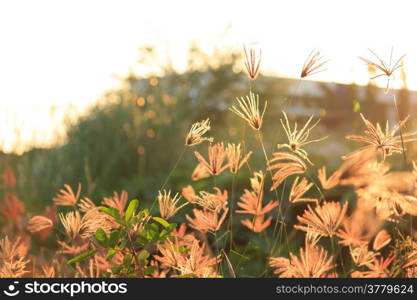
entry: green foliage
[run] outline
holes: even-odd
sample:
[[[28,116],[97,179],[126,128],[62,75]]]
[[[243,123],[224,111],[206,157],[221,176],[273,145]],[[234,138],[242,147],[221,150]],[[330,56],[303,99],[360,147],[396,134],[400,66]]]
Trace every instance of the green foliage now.
[[[175,228],[177,224],[172,224],[161,218],[157,217],[152,217],[146,209],[138,211],[139,206],[139,202],[137,199],[130,201],[122,217],[116,209],[101,206],[100,210],[113,218],[113,220],[120,224],[119,228],[107,233],[102,229],[97,229],[94,236],[98,245],[98,249],[88,251],[76,257],[69,260],[68,263],[72,265],[83,261],[98,251],[105,251],[106,255],[106,260],[109,261],[117,254],[121,254],[123,258],[121,263],[113,267],[110,272],[105,273],[105,277],[142,277],[150,274],[156,267],[149,264],[149,258],[151,254],[155,250],[158,243],[162,243],[168,238],[170,238],[170,234]]]

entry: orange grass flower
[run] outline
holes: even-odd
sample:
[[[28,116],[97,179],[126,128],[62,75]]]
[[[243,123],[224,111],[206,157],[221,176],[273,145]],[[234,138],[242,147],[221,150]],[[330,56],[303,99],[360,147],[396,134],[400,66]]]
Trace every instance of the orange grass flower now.
[[[187,213],[186,218],[190,223],[190,227],[194,229],[204,233],[209,232],[213,233],[219,230],[225,219],[227,215],[228,208],[224,208],[222,215],[220,211],[219,213],[208,210],[204,210],[192,209],[195,217],[191,218]]]
[[[306,243],[305,249],[300,248],[299,252],[300,254],[300,258],[296,257],[293,253],[290,253],[290,259],[279,257],[277,258],[271,257],[269,261],[269,265],[275,268],[274,274],[278,274],[282,278],[319,278],[328,277],[332,274],[328,273],[336,266],[333,263],[333,257],[328,255],[327,251],[322,247]]]
[[[116,192],[113,193],[113,197],[104,197],[102,203],[102,204],[107,206],[113,208],[117,209],[121,215],[123,215],[125,210],[128,199],[128,193],[125,191],[121,191],[120,195]]]
[[[270,201],[263,207],[262,200],[263,192],[258,193],[245,189],[244,194],[240,197],[240,201],[236,204],[243,209],[239,210],[236,210],[236,213],[245,214],[251,214],[257,216],[265,215],[280,204],[276,201]]]
[[[174,197],[171,197],[171,192],[169,189],[168,193],[165,189],[163,192],[159,191],[157,199],[159,204],[159,209],[161,217],[166,220],[174,216],[180,209],[188,204],[189,203],[185,203],[179,206],[177,206],[178,203],[181,198],[181,197],[178,192]]]
[[[304,194],[309,191],[309,190],[313,185],[313,183],[309,183],[306,178],[303,177],[300,182],[298,182],[300,177],[296,177],[292,185],[289,197],[289,201],[292,203],[307,202],[313,202],[317,204],[319,200],[312,198],[303,198]]]
[[[223,171],[229,167],[229,165],[227,164],[223,165],[226,158],[226,152],[223,143],[218,143],[216,144],[208,147],[208,163],[206,160],[199,152],[195,151],[194,153],[196,157],[201,164],[205,166],[209,173],[213,176],[217,176],[223,172]]]
[[[60,206],[73,206],[75,207],[79,198],[81,190],[81,184],[78,184],[77,193],[76,191],[75,195],[70,185],[66,184],[65,183],[64,188],[65,189],[60,189],[59,193],[53,198],[53,201],[55,205]]]
[[[385,259],[382,257],[378,259],[374,257],[373,262],[369,263],[366,264],[366,267],[370,270],[361,272],[362,271],[357,271],[352,273],[351,276],[357,278],[384,278],[389,277],[390,272],[389,267],[395,258],[395,255],[392,255]]]
[[[205,165],[201,163],[198,163],[196,167],[192,173],[191,177],[192,181],[196,181],[205,178],[210,177],[211,174]]]
[[[263,117],[266,110],[267,105],[267,101],[265,101],[264,110],[260,114],[259,105],[259,95],[255,95],[254,93],[250,92],[246,98],[241,97],[236,99],[238,102],[238,107],[233,106],[229,109],[241,118],[248,122],[249,126],[258,131],[261,129],[263,121]]]
[[[386,246],[390,243],[392,238],[391,237],[386,230],[382,230],[380,231],[379,231],[374,240],[373,245],[374,250],[378,251]]]
[[[396,133],[404,126],[407,121],[409,117],[408,115],[404,120],[401,121],[390,130],[389,127],[388,120],[385,127],[385,132],[381,127],[378,122],[375,127],[370,121],[368,121],[361,113],[361,117],[366,127],[365,134],[364,136],[354,135],[350,135],[346,137],[347,139],[368,144],[368,146],[365,146],[352,153],[355,153],[364,149],[373,148],[381,152],[384,161],[386,156],[390,156],[395,153],[403,153],[402,143],[406,143],[417,140],[417,138],[409,138],[412,136],[416,135],[417,132],[407,133],[403,133],[402,137]]]
[[[283,148],[287,148],[291,151],[297,154],[312,165],[314,164],[309,160],[307,151],[301,148],[309,144],[322,141],[327,138],[327,136],[319,139],[312,140],[308,140],[310,133],[315,126],[320,122],[319,118],[315,123],[310,126],[310,124],[313,118],[313,115],[309,118],[302,128],[299,131],[295,122],[292,130],[287,116],[285,112],[283,111],[285,122],[281,118],[280,121],[282,126],[286,134],[288,140],[288,144],[278,144],[277,147],[279,149]]]
[[[304,212],[303,216],[297,216],[298,221],[304,225],[294,225],[295,228],[306,232],[312,232],[322,236],[333,236],[345,216],[348,206],[346,201],[342,207],[339,202],[324,202],[323,204],[318,206],[313,210],[309,204],[308,207]]]
[[[306,173],[307,167],[304,161],[298,156],[294,154],[286,152],[273,152],[273,158],[268,162],[269,166],[268,166],[267,170],[278,170],[274,174],[272,178],[274,182],[271,188],[271,191],[275,189],[288,177],[295,174],[301,174]]]
[[[243,166],[243,164],[247,162],[253,151],[249,151],[244,157],[241,151],[241,147],[240,142],[238,145],[232,144],[229,143],[227,146],[226,151],[229,167],[231,173],[236,174],[237,174],[238,170]]]
[[[265,215],[258,215],[251,219],[246,218],[242,220],[241,221],[242,226],[243,225],[252,231],[258,233],[263,231],[270,226],[272,219],[272,217],[268,217],[265,221]]]
[[[368,250],[368,247],[369,246],[365,245],[360,247],[350,248],[350,252],[353,262],[358,266],[364,266],[368,264],[372,263],[378,253],[373,252]]]
[[[191,127],[186,137],[185,145],[188,146],[194,146],[200,144],[205,141],[213,142],[213,138],[209,137],[203,137],[203,135],[211,129],[210,124],[210,120],[207,118],[208,119],[204,120],[194,123]]]
[[[28,222],[27,229],[32,233],[39,232],[39,231],[53,227],[53,223],[52,220],[46,217],[42,216],[33,216]]]

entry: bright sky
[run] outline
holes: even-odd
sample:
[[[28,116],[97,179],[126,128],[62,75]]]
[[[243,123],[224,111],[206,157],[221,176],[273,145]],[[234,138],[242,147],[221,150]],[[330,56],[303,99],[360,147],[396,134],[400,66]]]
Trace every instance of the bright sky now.
[[[175,66],[180,69],[184,66],[190,41],[195,41],[208,52],[214,47],[228,47],[240,50],[243,43],[258,42],[263,49],[262,72],[297,77],[306,57],[313,48],[320,49],[331,61],[328,65],[328,71],[318,74],[314,79],[332,81],[366,83],[368,76],[364,65],[356,56],[370,57],[367,48],[373,49],[387,59],[392,45],[394,48],[394,58],[406,53],[405,65],[410,88],[417,89],[417,44],[415,40],[415,8],[412,1],[326,1],[320,0],[258,1],[162,1],[158,0],[146,1],[100,0],[78,1],[6,0],[0,2],[0,149],[10,150],[18,142],[14,133],[15,127],[24,127],[19,139],[35,139],[35,143],[45,143],[51,136],[52,119],[48,117],[51,105],[55,105],[59,115],[63,114],[67,105],[71,103],[80,109],[92,103],[106,89],[116,87],[118,82],[113,75],[123,76],[137,67],[138,47],[151,44],[158,47],[160,53],[170,53]]]

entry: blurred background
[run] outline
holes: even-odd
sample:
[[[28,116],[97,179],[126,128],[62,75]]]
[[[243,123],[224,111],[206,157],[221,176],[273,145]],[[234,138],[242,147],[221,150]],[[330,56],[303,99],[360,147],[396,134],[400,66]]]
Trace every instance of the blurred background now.
[[[265,142],[268,153],[274,151],[277,141],[285,142],[279,120],[283,108],[302,124],[311,114],[323,120],[313,133],[315,137],[329,136],[328,140],[308,149],[316,167],[326,164],[330,170],[340,164],[341,156],[359,145],[345,141],[345,134],[360,133],[364,129],[358,113],[364,113],[372,122],[398,121],[391,93],[384,94],[386,79],[369,80],[377,71],[366,66],[357,56],[372,58],[368,47],[388,61],[392,47],[394,59],[406,54],[403,68],[398,72],[393,82],[401,116],[411,115],[410,129],[414,127],[417,99],[417,45],[414,41],[414,11],[409,1],[366,1],[205,1],[16,1],[0,2],[0,171],[10,166],[18,180],[12,189],[25,203],[28,210],[35,212],[41,211],[65,183],[75,187],[80,182],[83,187],[83,194],[96,200],[120,190],[128,190],[130,198],[137,197],[145,202],[153,200],[184,147],[185,135],[193,122],[209,117],[212,122],[211,135],[218,141],[240,142],[243,134],[243,122],[228,110],[238,96],[247,95],[249,82],[244,69],[243,44],[254,44],[262,49],[261,71],[253,90],[269,103],[264,125]],[[190,150],[170,177],[167,187],[177,191],[191,182],[191,173],[197,163]],[[319,49],[328,62],[324,71],[300,82],[299,75],[306,58],[313,49]],[[251,158],[259,170],[263,168],[263,157],[254,136],[246,131],[247,149],[258,153]],[[247,187],[249,171],[245,169],[239,174],[238,187]],[[224,174],[217,183],[227,189],[231,178]],[[193,183],[195,189],[204,188],[206,180]],[[205,155],[207,145],[203,144],[195,148]],[[333,198],[344,197],[343,192],[335,192]],[[390,162],[396,167],[399,156]],[[410,158],[415,151],[410,147]]]

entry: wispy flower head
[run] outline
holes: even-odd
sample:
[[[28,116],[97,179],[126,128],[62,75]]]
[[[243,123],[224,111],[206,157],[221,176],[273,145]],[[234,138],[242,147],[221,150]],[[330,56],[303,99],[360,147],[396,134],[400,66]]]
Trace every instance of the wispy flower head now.
[[[324,59],[323,55],[322,57],[320,51],[314,50],[312,50],[308,56],[303,66],[300,76],[302,78],[304,78],[318,73],[324,71],[323,66],[329,61]]]
[[[243,225],[252,231],[258,233],[263,231],[270,226],[270,225],[272,221],[272,217],[269,217],[265,219],[265,215],[260,215],[250,219],[246,218],[242,220],[241,221],[242,226]]]
[[[386,246],[390,243],[392,238],[391,237],[386,230],[382,230],[380,231],[379,231],[374,240],[373,246],[374,250],[378,251]]]
[[[229,143],[227,146],[226,151],[228,161],[229,165],[229,170],[230,168],[231,173],[236,174],[238,171],[243,165],[243,164],[247,162],[253,151],[249,151],[245,156],[243,156],[240,143],[238,145]]]
[[[199,162],[193,171],[191,177],[192,180],[195,181],[205,178],[210,177],[211,175],[209,171],[205,165]]]
[[[369,251],[367,245],[362,246],[350,248],[350,253],[352,258],[354,262],[357,266],[363,266],[372,263],[377,254],[378,253],[372,252],[374,251]]]
[[[193,240],[190,245],[188,251],[182,252],[180,250],[180,245],[177,241],[173,242],[167,239],[167,242],[162,245],[158,245],[158,249],[162,255],[156,255],[155,259],[160,262],[162,266],[174,269],[180,273],[180,276],[193,277],[218,277],[213,267],[220,261],[220,257],[211,257],[207,255],[204,255],[205,249],[204,243],[201,247],[197,240]]]
[[[191,203],[196,203],[196,198],[197,196],[192,186],[190,184],[182,189],[182,195],[185,199]]]
[[[206,120],[204,120],[194,123],[191,127],[186,137],[185,145],[188,146],[194,146],[200,144],[205,141],[213,142],[213,138],[211,137],[204,137],[203,135],[211,129],[210,125],[210,121],[208,117]]]
[[[113,197],[104,197],[102,203],[103,204],[109,207],[114,208],[118,210],[120,214],[123,214],[128,200],[128,193],[125,191],[121,191],[119,195],[117,192],[113,192]]]
[[[244,46],[245,62],[245,66],[247,71],[248,77],[252,80],[256,79],[259,73],[259,70],[261,61],[262,51],[260,48],[251,47],[250,46],[248,50],[246,46]]]
[[[263,197],[264,177],[262,172],[254,172],[254,176],[250,179],[252,190],[245,189],[243,194],[240,198],[240,200],[237,204],[241,209],[236,210],[236,213],[243,214],[249,214],[254,216],[251,218],[246,218],[241,221],[242,224],[251,230],[255,232],[261,232],[267,228],[271,223],[272,217],[265,218],[265,214],[269,212],[279,205],[278,201],[270,201],[263,207]]]
[[[348,207],[346,201],[342,207],[339,202],[324,202],[322,205],[318,206],[313,210],[309,204],[307,209],[302,216],[297,216],[298,221],[303,225],[294,225],[295,228],[306,232],[313,232],[319,235],[324,236],[331,236],[335,235],[337,229],[343,220],[345,216]]]
[[[391,52],[390,56],[389,61],[385,61],[380,58],[375,52],[369,49],[372,55],[376,58],[377,62],[361,57],[358,58],[365,62],[368,66],[372,67],[380,71],[381,73],[371,78],[371,80],[382,76],[386,76],[387,78],[387,83],[385,92],[387,93],[389,89],[390,81],[391,78],[394,78],[394,72],[399,69],[402,65],[402,61],[405,56],[406,55],[403,55],[398,59],[394,62],[393,59],[393,48],[391,48]]]
[[[264,207],[263,202],[263,190],[259,193],[245,189],[244,194],[240,197],[240,201],[236,204],[242,209],[236,210],[236,213],[245,214],[251,214],[256,216],[265,215],[280,204],[276,201],[269,201]]]
[[[29,262],[26,258],[26,254],[28,249],[27,245],[24,244],[21,237],[17,237],[14,242],[10,241],[7,235],[4,238],[0,240],[0,278],[16,278],[21,277],[28,272],[26,267]]]
[[[267,169],[270,170],[276,170],[272,178],[274,182],[271,188],[271,191],[275,189],[288,177],[295,174],[303,174],[307,170],[307,166],[303,160],[298,156],[294,154],[287,152],[275,152],[272,159],[268,163],[269,165]]]
[[[409,133],[402,133],[402,136],[397,134],[405,124],[409,117],[407,117],[396,125],[390,130],[388,122],[386,123],[385,130],[383,130],[378,122],[375,127],[370,121],[368,121],[361,113],[361,117],[366,127],[364,136],[354,135],[350,135],[346,137],[347,139],[368,144],[370,145],[362,147],[357,151],[360,151],[369,148],[374,148],[378,151],[380,151],[384,161],[386,156],[389,156],[395,153],[403,153],[402,143],[405,143],[417,140],[417,138],[410,138],[417,134],[417,132]],[[350,155],[356,153],[356,151],[351,154]]]
[[[28,222],[27,229],[32,233],[38,232],[45,229],[50,228],[53,226],[53,222],[49,218],[42,216],[33,216]]]
[[[292,203],[305,202],[313,202],[318,203],[317,199],[311,198],[303,198],[304,194],[313,186],[313,183],[309,183],[306,178],[303,177],[300,182],[298,182],[300,177],[297,177],[294,181],[292,185],[289,197],[289,201]]]
[[[205,191],[201,191],[199,197],[197,197],[196,203],[201,206],[205,209],[210,210],[215,212],[219,212],[221,209],[225,209],[227,205],[228,194],[226,189],[222,192],[219,188],[215,187],[214,186],[214,191],[215,189],[216,193],[209,193]]]
[[[389,277],[390,272],[389,267],[395,258],[395,254],[385,258],[382,257],[378,259],[378,258],[374,257],[372,262],[364,265],[370,270],[366,271],[356,271],[351,274],[352,277],[361,278],[384,278]]]
[[[73,206],[75,207],[79,198],[81,190],[81,184],[78,184],[77,190],[75,194],[70,185],[65,184],[63,190],[62,188],[59,192],[53,199],[54,204],[58,206]]]
[[[200,163],[204,166],[205,166],[208,171],[212,176],[216,176],[220,174],[226,169],[228,168],[228,164],[223,165],[224,162],[226,158],[226,152],[223,143],[217,143],[217,144],[209,146],[208,149],[208,162],[199,152],[195,151],[194,153],[199,162]]]
[[[188,215],[186,215],[186,219],[190,222],[190,227],[194,228],[194,229],[204,233],[209,232],[213,233],[219,230],[225,219],[227,215],[228,209],[229,208],[223,209],[223,213],[219,212],[219,213],[209,210],[205,210],[193,209],[194,217],[193,219]]]
[[[281,278],[322,278],[332,276],[329,272],[331,270],[336,266],[333,262],[333,257],[328,255],[327,251],[322,247],[307,243],[306,244],[305,248],[300,248],[299,252],[300,254],[300,258],[296,257],[293,253],[290,253],[290,260],[282,257],[274,257],[270,258],[269,263],[270,266],[275,268],[274,274],[279,274]]]
[[[179,206],[177,206],[178,203],[181,198],[181,197],[178,192],[175,196],[171,197],[171,191],[168,191],[168,193],[165,189],[163,192],[159,191],[157,199],[159,204],[159,210],[162,218],[167,219],[171,218],[173,216],[183,207],[189,203],[185,203]]]
[[[260,130],[262,126],[263,118],[267,106],[267,102],[265,100],[265,104],[262,113],[260,112],[259,107],[259,95],[256,95],[250,91],[249,96],[244,97],[236,98],[238,102],[238,107],[233,106],[229,109],[243,119],[248,122],[249,125],[255,130]]]
[[[308,154],[302,147],[312,143],[322,141],[327,138],[327,136],[319,139],[308,140],[310,133],[315,126],[320,122],[320,118],[314,123],[310,126],[313,117],[312,115],[300,130],[298,130],[298,125],[295,121],[293,128],[291,128],[288,118],[285,112],[283,110],[284,120],[280,119],[281,124],[286,134],[288,140],[288,144],[277,144],[278,149],[287,148],[291,151],[297,154],[307,161],[311,164],[313,163],[308,159]]]

